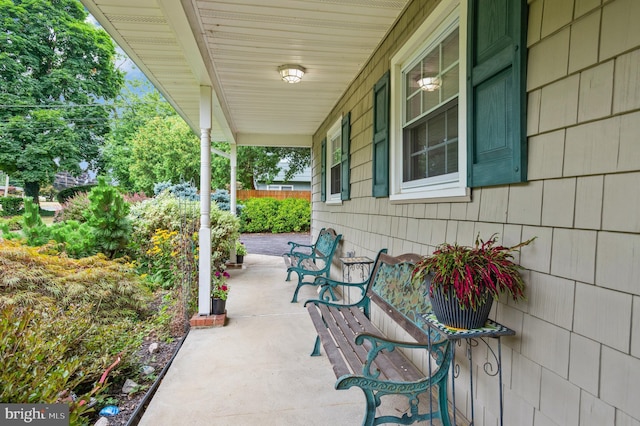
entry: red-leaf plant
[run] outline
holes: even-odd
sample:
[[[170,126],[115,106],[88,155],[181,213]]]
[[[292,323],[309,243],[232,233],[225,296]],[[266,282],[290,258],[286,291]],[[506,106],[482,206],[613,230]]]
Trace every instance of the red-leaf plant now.
[[[497,237],[495,233],[486,243],[477,236],[474,247],[462,246],[455,244],[444,243],[437,248],[432,255],[422,258],[416,265],[413,272],[413,280],[423,280],[430,274],[429,293],[432,297],[434,288],[441,287],[446,298],[453,296],[457,298],[462,309],[475,309],[490,297],[497,299],[501,293],[507,293],[516,301],[524,299],[524,292],[525,284],[519,272],[523,267],[513,262],[513,252],[531,243],[535,237],[511,247],[506,247],[497,244]]]

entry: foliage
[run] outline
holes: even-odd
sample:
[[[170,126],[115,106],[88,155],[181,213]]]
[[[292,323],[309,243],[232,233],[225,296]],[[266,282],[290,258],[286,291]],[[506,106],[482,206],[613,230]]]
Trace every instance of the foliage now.
[[[90,256],[96,254],[96,243],[94,229],[86,222],[81,223],[75,220],[68,220],[61,223],[55,223],[48,228],[50,237],[54,241],[59,243],[59,250],[63,251],[68,255],[75,258],[80,258]]]
[[[25,193],[38,201],[40,186],[52,183],[56,172],[63,170],[76,174],[81,171],[79,165],[83,159],[95,167],[104,136],[109,132],[109,101],[117,95],[123,83],[123,73],[114,67],[115,45],[106,32],[87,21],[88,13],[77,0],[35,1],[0,0],[0,8],[3,18],[0,22],[0,70],[0,102],[3,106],[0,111],[0,169],[24,183]]]
[[[18,231],[22,229],[22,217],[20,216],[14,216],[9,218],[4,219],[0,218],[0,229],[2,229],[2,225],[6,227],[6,231],[3,232]]]
[[[237,239],[235,245],[236,255],[243,256],[247,255],[247,250],[245,244],[238,240]]]
[[[310,204],[307,200],[301,199],[293,199],[279,200],[268,197],[264,198],[253,198],[246,201],[241,217],[241,228],[242,232],[271,232],[275,233],[308,231],[310,224]]]
[[[474,247],[470,247],[446,243],[439,246],[432,255],[423,258],[417,263],[413,272],[413,280],[424,280],[427,274],[431,274],[429,291],[432,296],[434,288],[442,288],[446,298],[455,297],[463,309],[475,309],[490,297],[497,299],[501,293],[507,293],[516,301],[524,298],[524,291],[525,285],[519,271],[523,268],[513,262],[513,252],[518,249],[531,243],[533,239],[528,240],[511,247],[496,245],[498,237],[494,234],[488,241],[484,241],[477,237]]]
[[[216,203],[219,209],[223,211],[230,211],[231,207],[231,203],[229,191],[222,189],[216,189],[211,195],[211,200]],[[236,208],[236,215],[239,217],[242,213],[244,206],[245,205],[237,203]]]
[[[155,182],[170,181],[200,181],[200,165],[199,140],[183,119],[177,116],[163,118],[153,118],[140,127],[130,140],[131,145],[131,163],[129,167],[130,177],[133,188],[152,195]]]
[[[174,275],[179,271],[177,263],[174,259],[177,255],[178,231],[171,231],[164,229],[157,229],[151,239],[152,246],[146,253],[150,260],[149,265],[150,276],[151,280],[166,289],[174,286]]]
[[[72,197],[67,199],[67,201],[61,204],[61,208],[55,213],[54,222],[62,222],[68,220],[74,220],[81,223],[86,222],[86,219],[84,213],[89,210],[90,202],[87,192],[77,192]]]
[[[93,184],[88,185],[81,185],[73,187],[66,188],[62,190],[58,193],[56,197],[57,201],[61,204],[65,203],[70,199],[81,193],[88,193],[97,185]]]
[[[24,203],[23,224],[22,230],[28,245],[33,246],[40,246],[46,244],[49,240],[49,230],[42,220],[39,213],[39,206],[34,203],[30,198],[25,198]]]
[[[131,256],[137,259],[141,268],[148,270],[153,276],[153,266],[156,261],[153,256],[153,236],[161,230],[170,231],[177,231],[180,235],[184,229],[195,230],[199,229],[199,202],[182,200],[165,191],[158,196],[140,203],[132,207],[130,216],[133,224],[130,248]],[[228,256],[228,241],[237,239],[239,226],[237,218],[233,217],[229,212],[222,212],[213,204],[210,214],[212,251],[212,267],[218,269]],[[190,244],[194,246],[193,255],[195,257],[195,245],[198,237],[190,234],[181,236],[176,241],[172,240],[172,246],[176,251],[174,244]],[[174,284],[179,282],[179,278],[174,278]]]
[[[100,306],[100,316],[94,320],[108,324],[114,318],[125,317],[138,318],[146,314],[146,305],[148,301],[148,294],[141,289],[141,282],[132,267],[123,260],[110,261],[102,254],[80,259],[74,259],[61,255],[54,245],[47,244],[40,247],[23,246],[19,241],[0,241],[0,288],[4,289],[0,295],[0,306],[8,305],[35,306],[55,300],[58,307],[66,309],[75,304]]]
[[[23,198],[19,197],[0,197],[0,204],[2,207],[2,216],[11,216],[18,215],[23,205]]]
[[[212,277],[211,290],[211,297],[223,300],[227,300],[230,288],[226,280],[230,277],[229,273],[225,271],[215,271]]]
[[[111,261],[100,255],[78,260],[61,256],[51,244],[37,248],[24,246],[18,241],[0,241],[0,348],[0,362],[3,367],[0,372],[0,402],[24,403],[29,402],[51,403],[60,401],[61,393],[73,391],[79,395],[80,401],[71,404],[71,424],[87,423],[87,419],[79,421],[77,416],[86,415],[86,406],[81,406],[80,400],[87,402],[90,395],[104,388],[93,384],[118,355],[122,360],[110,377],[120,380],[138,370],[136,352],[146,334],[145,330],[155,326],[149,315],[150,296],[132,267],[121,260]]]
[[[297,174],[303,171],[310,163],[310,149],[304,148],[268,147],[240,146],[238,149],[238,180],[242,183],[243,187],[255,189],[255,182],[258,181],[266,183],[271,183],[281,170],[278,166],[279,162],[283,159],[288,160],[288,168],[285,172],[285,181],[287,181]]]
[[[159,182],[154,185],[154,195],[158,196],[161,192],[166,191],[175,196],[179,198],[191,201],[199,201],[199,196],[197,192],[197,188],[191,184],[185,182],[173,185],[171,181],[167,181],[165,182]]]
[[[278,212],[271,225],[271,232],[275,233],[308,231],[310,227],[311,209],[310,204],[307,200],[290,198],[279,201]]]
[[[104,177],[98,178],[98,186],[93,189],[89,194],[90,206],[85,216],[88,224],[93,230],[97,249],[110,257],[114,257],[122,254],[128,243],[131,230],[131,223],[128,216],[129,210],[129,206],[120,194],[114,187],[107,185]]]
[[[130,167],[133,161],[131,140],[138,130],[150,120],[157,117],[164,118],[177,115],[171,106],[149,82],[138,80],[129,80],[117,99],[114,115],[114,121],[115,125],[105,143],[103,154],[106,170],[110,170],[111,175],[118,183],[119,187],[126,191],[135,191],[134,185],[130,172]],[[141,97],[140,92],[144,93]]]
[[[279,201],[270,197],[264,198],[254,198],[246,200],[244,209],[241,218],[241,232],[267,232],[271,230],[271,225],[272,221],[278,214]]]

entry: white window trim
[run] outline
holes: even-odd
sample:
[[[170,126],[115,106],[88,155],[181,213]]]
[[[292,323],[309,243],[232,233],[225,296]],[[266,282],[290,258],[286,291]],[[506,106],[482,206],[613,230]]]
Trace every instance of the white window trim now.
[[[333,154],[331,142],[336,135],[341,145],[342,133],[342,114],[327,132],[326,139],[327,140],[326,147],[326,158],[327,160],[325,177],[326,181],[326,204],[338,205],[342,205],[341,192],[339,191],[333,194],[331,192],[331,168],[333,160]]]
[[[466,27],[467,18],[466,3],[459,0],[443,0],[410,38],[391,59],[390,92],[390,201],[440,201],[435,199],[462,197],[467,200],[470,192],[466,186],[467,180],[466,76],[467,72],[466,47],[467,34]],[[412,62],[455,21],[459,21],[459,37],[460,43],[458,112],[459,118],[458,141],[458,177],[455,181],[436,183],[429,185],[403,185],[402,178],[403,167],[402,162],[403,115],[404,99],[403,70]]]

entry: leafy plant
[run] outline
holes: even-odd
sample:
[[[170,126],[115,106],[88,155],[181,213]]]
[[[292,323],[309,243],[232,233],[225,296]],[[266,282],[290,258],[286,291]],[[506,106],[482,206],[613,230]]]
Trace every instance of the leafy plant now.
[[[93,189],[89,194],[89,199],[91,203],[89,209],[86,213],[87,222],[94,230],[96,245],[97,249],[112,258],[118,255],[123,254],[128,242],[131,231],[131,224],[130,220],[127,216],[129,212],[129,206],[124,200],[120,193],[113,187],[108,185],[103,177],[98,178],[98,186]]]
[[[247,250],[245,244],[238,240],[236,240],[235,245],[236,255],[243,256],[247,255]]]
[[[497,299],[501,293],[507,293],[516,301],[524,298],[524,292],[525,284],[519,272],[523,267],[513,262],[513,252],[531,243],[535,238],[520,243],[511,247],[506,247],[497,244],[497,237],[494,233],[486,243],[477,236],[474,247],[470,247],[446,243],[439,246],[432,255],[423,258],[416,265],[413,272],[413,280],[424,280],[427,274],[431,274],[429,290],[431,296],[435,288],[442,288],[445,297],[455,297],[459,302],[460,307],[464,309],[475,309],[490,297]]]
[[[212,277],[211,290],[211,297],[216,298],[223,300],[227,300],[230,288],[226,280],[231,277],[228,272],[224,271],[215,271]]]
[[[85,212],[89,210],[90,205],[90,201],[88,197],[88,192],[77,192],[72,197],[67,199],[67,201],[61,204],[61,209],[56,212],[54,218],[54,222],[62,222],[68,220],[74,220],[81,223],[87,221],[84,215]]]
[[[14,216],[19,214],[21,209],[23,205],[23,198],[19,197],[0,197],[0,204],[2,207],[2,216]]]
[[[40,246],[46,244],[49,240],[50,235],[48,227],[43,222],[39,213],[39,206],[33,202],[30,198],[25,198],[24,204],[23,221],[23,225],[22,230],[27,240],[27,244],[31,246]]]

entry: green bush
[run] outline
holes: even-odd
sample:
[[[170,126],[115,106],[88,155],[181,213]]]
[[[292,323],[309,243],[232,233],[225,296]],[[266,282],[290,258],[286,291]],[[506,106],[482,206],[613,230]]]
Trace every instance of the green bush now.
[[[89,209],[90,203],[87,192],[78,192],[72,197],[67,199],[67,201],[61,205],[61,209],[56,212],[54,218],[54,222],[62,222],[68,220],[74,220],[82,223],[87,221],[83,213]]]
[[[64,204],[69,199],[74,197],[78,193],[84,192],[87,193],[91,191],[96,185],[91,183],[90,185],[84,185],[67,188],[60,191],[56,196],[57,201],[61,204]]]
[[[61,223],[55,223],[48,228],[50,237],[52,239],[61,245],[60,249],[65,252],[70,256],[74,258],[80,258],[90,256],[96,254],[96,242],[93,228],[86,223],[81,223],[74,220],[68,220]]]
[[[0,204],[2,207],[2,216],[12,216],[19,215],[23,205],[23,198],[19,197],[0,197]]]
[[[89,209],[85,214],[88,225],[92,227],[95,239],[97,249],[111,258],[124,254],[124,251],[127,246],[131,230],[131,223],[128,216],[129,210],[129,206],[117,189],[107,184],[102,176],[98,181],[98,186],[93,188],[88,196],[90,203]]]
[[[164,282],[158,283],[167,289],[182,281],[180,262],[194,263],[198,241],[197,232],[199,228],[199,202],[195,201],[182,200],[167,192],[163,192],[156,197],[141,202],[131,207],[130,217],[133,225],[129,250],[131,257],[137,259],[138,264],[152,276],[165,280],[170,276],[166,271],[171,270],[173,275],[173,282],[168,284]],[[228,212],[221,211],[212,203],[210,215],[212,247],[212,269],[218,269],[228,257],[228,242],[238,238],[239,220]],[[168,247],[173,247],[172,252],[183,254],[190,253],[191,259],[183,259],[176,255],[172,259],[166,258]]]
[[[255,232],[271,232],[273,221],[277,216],[279,207],[279,201],[273,198],[268,197],[266,198],[253,198],[246,201],[241,217],[241,231],[250,233]]]
[[[7,231],[18,231],[22,229],[22,217],[20,216],[12,216],[12,217],[4,219],[0,219],[0,226],[6,226]]]
[[[283,200],[278,200],[271,198],[254,198],[247,200],[241,216],[241,232],[269,232],[276,233],[309,231],[310,226],[310,204],[307,200],[290,198]]]
[[[276,233],[308,231],[310,228],[310,221],[311,215],[310,204],[307,200],[290,198],[281,201],[278,209],[278,213],[273,222],[272,232]]]

